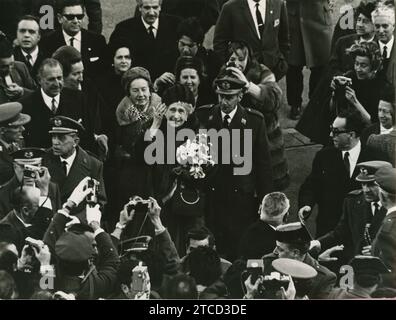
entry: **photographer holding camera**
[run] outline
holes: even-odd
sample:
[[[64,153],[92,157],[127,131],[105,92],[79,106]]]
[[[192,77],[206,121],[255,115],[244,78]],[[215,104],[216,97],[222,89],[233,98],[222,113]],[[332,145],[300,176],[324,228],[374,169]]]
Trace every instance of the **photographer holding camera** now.
[[[74,294],[77,299],[97,299],[101,297],[105,297],[112,293],[116,280],[119,263],[119,259],[117,251],[113,244],[110,236],[100,227],[101,219],[101,213],[99,209],[99,205],[88,205],[86,209],[86,215],[87,225],[82,225],[76,224],[72,226],[65,232],[66,225],[72,217],[71,215],[93,190],[88,185],[89,177],[85,177],[76,187],[61,210],[55,215],[44,237],[44,243],[46,243],[56,258],[56,269],[57,275],[55,285],[55,289]]]

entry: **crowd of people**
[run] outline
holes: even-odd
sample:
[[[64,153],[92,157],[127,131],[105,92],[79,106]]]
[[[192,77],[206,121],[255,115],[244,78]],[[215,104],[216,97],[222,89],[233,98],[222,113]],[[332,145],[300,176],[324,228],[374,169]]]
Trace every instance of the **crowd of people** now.
[[[363,0],[353,2],[353,30],[345,30],[341,15],[334,32],[329,0],[136,0],[135,16],[116,24],[108,42],[102,34],[101,1],[58,0],[47,1],[1,1],[1,8],[10,4],[7,19],[0,19],[0,299],[351,299],[396,297],[396,145],[395,58],[394,41],[395,13],[394,2],[387,0]],[[284,95],[290,107],[290,118],[298,121],[296,129],[323,147],[314,157],[311,171],[298,190],[298,221],[289,216],[290,202],[286,192],[291,180],[279,114]],[[56,13],[54,31],[42,30],[39,5],[52,5]],[[303,67],[310,69],[308,106],[303,107]],[[317,204],[316,235],[310,234],[306,224]],[[214,26],[213,50],[203,46],[205,35]],[[277,83],[286,76],[287,95]],[[85,15],[89,18],[88,30],[82,27]],[[352,267],[353,273],[344,275],[345,266]]]

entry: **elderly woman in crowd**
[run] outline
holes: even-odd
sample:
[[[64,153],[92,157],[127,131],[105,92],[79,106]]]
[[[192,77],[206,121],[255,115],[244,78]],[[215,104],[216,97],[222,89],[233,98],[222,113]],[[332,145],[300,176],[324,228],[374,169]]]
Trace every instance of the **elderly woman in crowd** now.
[[[149,72],[145,69],[141,67],[134,67],[123,74],[122,81],[122,85],[125,91],[125,96],[119,104],[116,110],[116,117],[118,125],[116,158],[119,169],[118,175],[119,179],[118,193],[119,195],[119,209],[125,204],[132,195],[139,195],[143,197],[147,194],[146,185],[145,183],[146,179],[147,167],[142,163],[140,155],[137,154],[135,146],[138,139],[150,126],[153,119],[155,109],[161,102],[161,98],[153,92],[151,78]]]
[[[234,41],[229,44],[228,54],[229,56],[226,68],[232,71],[233,74],[241,80],[246,83],[244,96],[241,102],[242,106],[260,111],[264,116],[266,124],[272,162],[274,185],[277,190],[283,190],[288,187],[290,180],[287,161],[284,152],[284,140],[280,126],[278,113],[281,103],[282,92],[275,80],[275,76],[266,66],[262,65],[254,58],[250,49],[244,42]]]

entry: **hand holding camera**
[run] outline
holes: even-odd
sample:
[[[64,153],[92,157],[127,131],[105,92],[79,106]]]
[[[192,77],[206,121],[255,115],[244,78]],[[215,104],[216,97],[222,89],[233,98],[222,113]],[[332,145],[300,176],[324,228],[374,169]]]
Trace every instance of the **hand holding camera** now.
[[[94,180],[89,177],[85,177],[77,186],[73,191],[68,200],[72,202],[77,206],[90,194],[91,194],[95,191],[92,188],[92,183],[88,184],[88,181],[92,180]]]
[[[94,205],[96,206],[90,206],[88,205],[86,209],[86,216],[88,225],[93,227],[94,229],[100,227],[101,218],[102,214],[101,213],[99,204]]]
[[[248,299],[254,299],[257,295],[259,291],[259,287],[262,283],[263,279],[262,277],[258,277],[255,282],[252,282],[252,275],[250,275],[246,280],[244,283],[246,288],[246,293],[245,298]]]
[[[41,194],[41,196],[48,196],[49,185],[50,183],[51,177],[48,168],[44,167],[39,167],[40,171],[38,172],[36,172],[35,183],[38,189],[39,187]]]
[[[344,88],[352,85],[352,79],[344,76],[335,76],[331,82],[331,85],[330,85],[333,90],[335,90],[338,88]]]

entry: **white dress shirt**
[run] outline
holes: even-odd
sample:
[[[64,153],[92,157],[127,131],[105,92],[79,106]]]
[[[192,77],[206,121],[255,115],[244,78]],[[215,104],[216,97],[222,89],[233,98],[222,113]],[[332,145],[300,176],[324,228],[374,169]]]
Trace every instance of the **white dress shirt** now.
[[[391,54],[392,48],[393,48],[394,36],[392,36],[391,40],[387,43],[385,44],[380,41],[378,41],[379,43],[380,48],[381,56],[383,55],[383,51],[385,46],[387,47],[387,59],[389,59]]]
[[[237,108],[238,107],[234,108],[234,110],[229,113],[228,116],[229,116],[228,123],[229,125],[232,121],[232,120],[236,113],[237,109]],[[224,119],[227,114],[222,111],[221,110],[222,121],[224,121]]]
[[[380,134],[390,134],[394,129],[392,126],[390,129],[386,129],[386,128],[381,125],[383,124],[380,124]]]
[[[155,22],[152,25],[153,29],[154,37],[157,38],[157,36],[159,25],[159,19],[157,18]],[[142,21],[147,33],[148,33],[150,25],[145,22],[143,18],[142,17]]]
[[[354,171],[361,151],[361,144],[360,139],[359,141],[355,147],[350,150],[346,151],[342,151],[342,157],[344,160],[345,153],[348,152],[349,154],[350,172],[350,177],[352,177]]]
[[[254,22],[256,29],[256,31],[259,36],[260,39],[261,37],[259,30],[256,15],[256,2],[252,0],[248,0],[248,5]],[[266,0],[260,0],[259,5],[259,7],[258,7],[262,17],[263,21],[264,25],[265,24],[266,6]]]
[[[68,175],[73,164],[76,157],[76,150],[74,150],[73,154],[69,157],[66,159],[62,157],[60,157],[60,159],[61,163],[66,162],[66,175]]]
[[[28,60],[32,66],[36,63],[38,57],[39,49],[37,45],[36,48],[30,53],[25,52],[22,48],[21,51],[27,62]],[[27,57],[27,56],[29,53],[31,57],[30,62],[29,59]]]
[[[380,210],[382,206],[381,205],[380,201],[376,202],[371,202],[371,212],[374,217],[375,213],[375,204],[379,205],[378,206],[378,210]]]
[[[41,90],[42,97],[44,101],[44,102],[51,111],[52,111],[52,100],[55,99],[55,104],[57,109],[59,107],[60,95],[59,93],[57,96],[53,97],[48,96],[43,90],[42,88]]]
[[[74,38],[73,45],[74,48],[81,52],[81,31],[74,36],[71,36],[66,33],[62,30],[66,45],[70,45],[70,42],[71,38]]]

